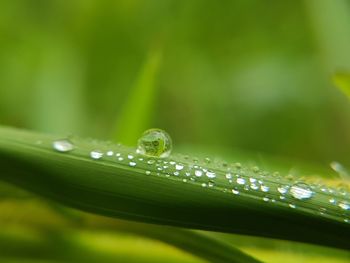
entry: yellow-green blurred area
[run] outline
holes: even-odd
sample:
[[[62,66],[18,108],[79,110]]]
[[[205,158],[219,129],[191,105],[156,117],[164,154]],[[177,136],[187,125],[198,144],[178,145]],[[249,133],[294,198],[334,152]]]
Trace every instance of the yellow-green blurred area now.
[[[196,152],[199,148],[216,149],[220,152],[250,152],[313,163],[324,167],[334,160],[349,167],[350,131],[350,105],[348,99],[332,82],[334,72],[350,73],[350,2],[346,0],[264,0],[238,0],[234,1],[186,0],[0,0],[0,124],[52,133],[82,136],[136,144],[137,135],[147,128],[158,127],[167,131],[172,137],[175,149]],[[54,262],[58,261],[89,262],[179,262],[205,262],[195,256],[160,241],[118,231],[101,231],[66,227],[70,220],[38,201],[9,201],[5,198],[0,203],[0,225],[7,228],[0,233],[0,254],[6,262]],[[250,254],[268,262],[348,262],[349,254],[343,251],[261,240],[230,236],[229,241]],[[340,85],[350,87],[349,81],[343,78]]]

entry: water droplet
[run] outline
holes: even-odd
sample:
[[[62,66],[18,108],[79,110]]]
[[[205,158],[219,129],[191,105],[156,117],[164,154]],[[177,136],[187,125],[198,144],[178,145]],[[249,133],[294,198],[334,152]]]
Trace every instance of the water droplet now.
[[[255,183],[257,180],[254,178],[249,178],[249,180],[251,183]]]
[[[291,187],[290,192],[293,197],[300,200],[304,200],[308,199],[312,197],[314,193],[313,192],[307,184],[303,183],[296,183]]]
[[[136,162],[131,161],[130,163],[129,161],[129,166],[134,167],[136,166]]]
[[[199,170],[195,170],[195,176],[200,177],[202,176],[203,172]]]
[[[295,209],[296,207],[297,206],[293,204],[289,204],[289,207]]]
[[[330,198],[332,199],[329,199],[329,202],[332,204],[336,204],[336,200],[334,198]]]
[[[133,160],[134,156],[130,154],[128,154],[127,158],[131,160],[132,158]]]
[[[279,185],[277,189],[278,191],[278,192],[282,194],[286,194],[288,191],[289,186],[285,185],[280,185],[280,187]]]
[[[262,192],[268,192],[270,188],[269,187],[265,185],[261,185],[260,188]]]
[[[151,173],[151,171],[145,171],[146,175],[150,175]]]
[[[254,190],[258,190],[259,188],[259,186],[253,183],[250,185],[250,188]]]
[[[215,172],[209,171],[207,171],[206,174],[207,177],[210,178],[215,178],[216,176]]]
[[[243,178],[237,178],[236,182],[241,185],[244,185],[246,182],[247,181]]]
[[[115,154],[116,156],[117,157],[121,156],[121,153],[117,153]]]
[[[155,160],[151,159],[152,160],[149,160],[148,159],[147,164],[151,165],[155,163]]]
[[[235,168],[237,169],[241,169],[242,166],[241,163],[238,162],[234,164]]]
[[[267,197],[263,197],[263,201],[268,202],[270,199]]]
[[[232,193],[236,195],[240,194],[238,193],[240,192],[236,189],[232,189]]]
[[[173,174],[176,176],[179,176],[179,172],[177,171],[176,170]]]
[[[118,157],[118,161],[123,161],[125,159],[122,157]]]
[[[258,166],[254,166],[253,168],[252,166],[252,170],[254,173],[258,173],[260,170]]]
[[[207,184],[206,183],[202,183],[201,186],[203,187],[207,187]]]
[[[55,150],[61,152],[68,152],[73,150],[74,148],[74,146],[69,140],[65,139],[60,139],[62,140],[58,140],[54,141],[52,145]]]
[[[210,158],[206,158],[204,159],[205,163],[209,164],[210,162],[211,164],[211,159]]]
[[[341,209],[346,210],[350,210],[350,203],[349,203],[345,201],[342,201],[338,203],[338,205]]]
[[[138,143],[137,152],[144,155],[164,158],[169,156],[171,152],[172,148],[172,142],[170,136],[164,131],[160,129],[150,129],[146,131],[145,131],[141,137],[138,141]]]
[[[185,167],[181,164],[176,164],[175,167],[175,169],[179,171],[183,169]]]
[[[113,151],[109,150],[111,151],[107,151],[106,155],[109,156],[113,156],[114,152],[113,154]]]
[[[225,175],[226,179],[232,179],[232,174],[230,173],[228,173]]]
[[[97,160],[97,159],[101,159],[103,157],[103,153],[101,151],[97,150],[94,150],[90,152],[90,157]]]
[[[209,179],[208,186],[210,187],[214,187],[215,185],[214,181],[210,180]]]

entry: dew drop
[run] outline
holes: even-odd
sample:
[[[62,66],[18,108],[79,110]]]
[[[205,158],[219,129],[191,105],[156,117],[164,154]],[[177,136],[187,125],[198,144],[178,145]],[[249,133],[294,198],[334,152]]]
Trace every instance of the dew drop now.
[[[207,187],[207,184],[206,183],[202,183],[201,186],[203,187]]]
[[[176,164],[175,167],[175,169],[179,171],[183,169],[185,167],[181,164]]]
[[[215,178],[216,176],[215,172],[209,171],[207,171],[206,174],[207,177],[210,178]]]
[[[128,157],[129,160],[130,158],[130,160],[134,158],[134,156],[130,154],[126,157]]]
[[[295,209],[296,207],[297,206],[293,204],[289,204],[289,207]]]
[[[258,185],[257,185],[253,183],[250,185],[250,188],[254,190],[258,190],[259,189]]]
[[[260,170],[258,166],[254,166],[253,168],[252,166],[252,170],[254,173],[258,173]]]
[[[239,193],[239,191],[237,189],[233,189],[231,190],[233,194],[238,195]]]
[[[346,210],[350,210],[350,203],[349,203],[345,201],[342,201],[338,203],[338,205],[341,209]]]
[[[109,150],[111,151],[107,151],[106,155],[109,156],[113,156],[114,152],[113,154],[113,151]]]
[[[100,159],[103,157],[103,153],[101,151],[97,150],[94,150],[90,152],[90,157],[93,159],[97,159],[95,160]]]
[[[195,170],[194,174],[196,175],[194,176],[201,177],[203,173],[203,172],[199,170]]]
[[[332,204],[336,204],[336,200],[334,198],[330,198],[332,199],[329,199],[329,202]]]
[[[263,197],[263,201],[268,202],[270,199],[267,197]]]
[[[255,183],[257,180],[254,178],[249,178],[249,180],[251,183]]]
[[[247,181],[243,178],[237,178],[236,182],[238,183],[236,184],[244,185],[246,182]]]
[[[205,157],[204,162],[208,164],[211,163],[211,159],[210,158],[206,158]]]
[[[136,162],[130,161],[129,164],[129,166],[134,167],[136,166]]]
[[[52,145],[55,150],[61,152],[68,152],[73,150],[74,149],[74,145],[67,139],[63,139],[59,140],[55,140]]]
[[[226,179],[232,179],[232,174],[230,173],[228,173],[225,175]]]
[[[147,171],[149,170],[145,171],[146,176],[147,175],[150,175],[151,173],[151,171]]]
[[[150,129],[146,131],[145,131],[141,137],[138,141],[138,143],[137,152],[144,155],[157,157],[164,158],[169,156],[171,152],[172,148],[172,141],[170,136],[164,131],[160,129]]]
[[[148,159],[147,164],[151,165],[155,163],[155,160],[151,159],[152,160],[149,160]]]
[[[268,192],[270,188],[269,187],[265,185],[261,185],[260,188],[262,192]]]
[[[289,187],[285,185],[279,185],[277,189],[280,194],[285,194],[289,191],[288,190]]]
[[[304,200],[308,199],[312,197],[314,193],[307,184],[303,183],[296,183],[291,187],[290,192],[293,197],[300,200]]]
[[[122,157],[118,157],[118,161],[123,161],[125,159]]]

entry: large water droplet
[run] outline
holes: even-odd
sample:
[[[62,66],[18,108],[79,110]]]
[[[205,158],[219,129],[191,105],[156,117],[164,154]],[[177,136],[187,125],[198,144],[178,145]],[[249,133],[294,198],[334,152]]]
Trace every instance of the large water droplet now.
[[[297,199],[302,200],[308,199],[312,197],[314,193],[307,184],[303,183],[296,183],[291,187],[290,192],[293,197]]]
[[[164,158],[169,156],[171,152],[172,148],[172,142],[170,136],[164,131],[160,129],[148,129],[150,130],[145,131],[141,137],[138,141],[137,153],[149,156],[159,157]]]
[[[73,150],[74,149],[74,145],[67,139],[60,139],[62,140],[58,140],[54,141],[52,145],[55,150],[61,152],[68,152]]]
[[[102,158],[103,154],[101,151],[97,150],[94,150],[90,152],[90,154],[91,158],[95,159],[99,159]]]

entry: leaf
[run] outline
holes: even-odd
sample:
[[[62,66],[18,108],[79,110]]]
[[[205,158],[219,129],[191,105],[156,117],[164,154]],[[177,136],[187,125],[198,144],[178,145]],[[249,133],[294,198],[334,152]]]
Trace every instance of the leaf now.
[[[115,138],[126,144],[132,145],[142,132],[148,128],[154,106],[153,107],[156,93],[156,83],[155,83],[161,61],[161,54],[159,50],[150,53],[143,67],[140,72],[134,87],[132,88],[128,99],[122,110],[122,111],[117,123],[117,130]]]
[[[247,190],[235,180],[231,183],[225,178],[226,167],[195,161],[179,155],[173,155],[165,159],[151,159],[135,154],[135,149],[101,142],[70,138],[75,147],[69,154],[52,150],[52,142],[60,137],[1,127],[0,132],[0,166],[2,170],[0,179],[7,181],[66,205],[94,213],[114,217],[151,223],[178,226],[182,227],[261,236],[312,243],[340,248],[349,249],[350,224],[345,222],[349,217],[349,210],[345,209],[349,201],[349,192],[322,188],[311,184],[314,195],[307,200],[298,200],[289,193],[282,200],[277,188],[281,185],[290,185],[296,182],[287,178],[271,175],[262,171],[248,167],[234,168],[239,176],[233,179],[243,179],[247,187],[251,178],[261,181],[270,190]],[[193,169],[191,173],[193,181],[184,175],[184,171],[199,166],[216,174],[215,186],[208,188],[209,179],[204,174],[199,178],[195,178]],[[125,158],[119,162],[116,156],[111,157],[105,156],[98,160],[91,159],[90,152],[95,149],[105,152],[111,150]],[[184,167],[180,175],[174,175],[175,167],[169,162],[181,163]],[[237,195],[230,193],[235,187],[241,192]],[[159,170],[158,168],[165,166],[164,161],[171,167]],[[330,198],[336,199],[338,205],[330,203]],[[137,166],[130,166],[130,162],[135,162]],[[133,155],[133,160],[128,159],[128,155]],[[156,163],[150,165],[149,160]],[[147,176],[146,171],[152,171]],[[185,183],[182,179],[189,179]],[[342,203],[343,207],[337,206]]]
[[[36,245],[33,247],[28,246],[32,254],[36,249],[41,249],[43,255],[44,252],[57,251],[55,241],[59,240],[74,251],[79,250],[76,243],[70,244],[66,243],[73,238],[63,239],[60,233],[67,233],[73,236],[70,232],[74,232],[79,235],[84,232],[101,234],[102,233],[107,233],[112,237],[122,237],[125,235],[139,236],[137,242],[140,243],[140,237],[159,241],[181,250],[200,259],[211,262],[244,263],[256,263],[260,262],[245,254],[226,242],[221,241],[216,238],[210,237],[194,231],[170,227],[153,225],[117,220],[85,213],[63,207],[59,209],[55,206],[49,206],[41,200],[31,198],[27,200],[15,199],[0,203],[0,223],[4,229],[10,229],[10,236],[0,236],[0,247],[3,249],[7,247],[6,251],[16,255],[11,249],[22,250],[21,245],[29,243],[33,245],[38,240],[37,236],[40,232],[40,239],[45,238],[44,242],[47,246]],[[11,241],[13,236],[17,233],[16,229],[21,229],[20,233],[21,238],[17,238],[9,248],[7,240]],[[112,248],[115,246],[121,246],[117,240],[111,239],[105,247]],[[57,253],[46,253],[51,256],[62,254],[59,249]],[[173,257],[173,252],[168,250],[168,256]],[[137,249],[134,246],[130,246],[129,250]],[[129,241],[123,246],[127,248]],[[145,245],[149,246],[149,242],[145,242]],[[5,253],[0,253],[0,257]],[[53,233],[54,237],[50,237]],[[90,254],[87,258],[91,258]]]

